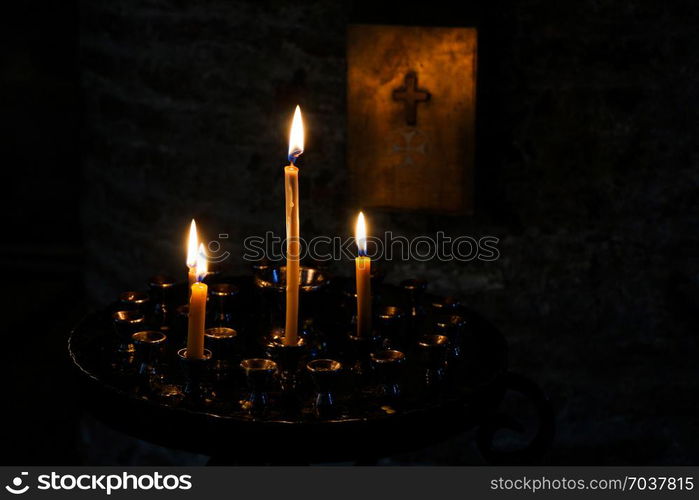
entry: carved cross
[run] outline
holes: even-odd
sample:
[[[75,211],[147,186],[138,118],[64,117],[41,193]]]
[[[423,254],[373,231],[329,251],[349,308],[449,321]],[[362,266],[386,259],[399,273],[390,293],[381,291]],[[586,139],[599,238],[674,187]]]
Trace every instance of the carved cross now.
[[[425,102],[429,100],[431,95],[427,90],[418,88],[417,74],[412,71],[407,73],[404,79],[404,86],[398,88],[393,91],[393,99],[397,101],[404,101],[405,106],[406,120],[407,125],[412,126],[416,125],[417,119],[417,104],[420,102]]]

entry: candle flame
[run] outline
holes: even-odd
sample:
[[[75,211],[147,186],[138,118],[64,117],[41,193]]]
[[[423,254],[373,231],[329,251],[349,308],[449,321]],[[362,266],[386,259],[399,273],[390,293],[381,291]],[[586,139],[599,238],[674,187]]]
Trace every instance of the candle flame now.
[[[187,266],[190,268],[194,268],[197,264],[198,238],[195,220],[192,219],[190,226],[187,255]]]
[[[295,164],[296,159],[304,152],[304,127],[300,108],[297,104],[293,117],[290,135],[288,157],[290,163]]]
[[[197,282],[201,282],[206,276],[208,271],[208,261],[207,257],[203,243],[200,243],[198,251],[196,261],[196,276]]]
[[[357,219],[355,233],[355,237],[358,249],[359,255],[361,256],[365,256],[367,251],[367,234],[365,221],[363,213],[360,211]]]

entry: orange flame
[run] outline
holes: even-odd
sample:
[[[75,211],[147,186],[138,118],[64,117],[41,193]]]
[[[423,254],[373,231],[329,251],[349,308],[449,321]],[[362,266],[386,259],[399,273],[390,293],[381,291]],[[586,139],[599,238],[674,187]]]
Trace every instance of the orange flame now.
[[[302,154],[304,150],[304,127],[300,108],[297,104],[293,117],[290,135],[288,155],[291,163],[295,162],[296,158]]]
[[[198,252],[196,260],[196,278],[199,283],[206,277],[208,270],[208,261],[203,242],[199,246]]]
[[[358,249],[359,255],[366,255],[367,247],[367,232],[366,228],[365,219],[363,214],[360,210],[360,212],[357,219],[355,233],[355,237]]]
[[[192,219],[190,226],[187,254],[187,260],[186,260],[188,268],[194,268],[197,264],[197,258],[198,238],[196,224],[194,219]]]

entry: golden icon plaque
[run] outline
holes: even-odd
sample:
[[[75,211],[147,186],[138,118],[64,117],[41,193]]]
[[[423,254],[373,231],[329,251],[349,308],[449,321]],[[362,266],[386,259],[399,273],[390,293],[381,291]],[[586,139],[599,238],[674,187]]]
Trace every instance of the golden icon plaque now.
[[[473,213],[473,180],[475,137],[476,62],[477,34],[474,28],[453,28],[367,25],[351,25],[348,29],[347,61],[348,67],[348,160],[354,191],[361,206],[395,210],[410,210],[458,215]]]

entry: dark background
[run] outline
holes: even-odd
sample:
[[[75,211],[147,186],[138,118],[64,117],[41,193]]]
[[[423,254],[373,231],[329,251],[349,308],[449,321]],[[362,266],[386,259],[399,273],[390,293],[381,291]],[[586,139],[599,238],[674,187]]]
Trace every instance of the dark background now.
[[[493,235],[500,238],[500,259],[493,263],[394,263],[389,279],[424,276],[436,292],[456,292],[500,327],[510,341],[513,367],[531,376],[552,395],[559,430],[546,464],[696,464],[699,457],[696,311],[699,307],[699,266],[697,236],[699,49],[696,34],[699,22],[695,3],[608,0],[476,2],[457,8],[452,2],[276,2],[116,0],[75,2],[30,1],[4,7],[0,86],[4,192],[1,255],[6,267],[4,293],[5,385],[2,463],[192,463],[193,457],[144,454],[142,442],[115,453],[126,438],[103,429],[80,412],[65,350],[68,329],[85,311],[111,300],[118,291],[136,287],[157,270],[181,272],[187,221],[195,216],[207,237],[228,233],[224,247],[235,256],[228,264],[235,273],[248,272],[239,257],[242,237],[282,229],[280,172],[285,158],[287,129],[294,104],[301,103],[309,133],[301,193],[303,234],[349,234],[357,206],[349,193],[345,161],[345,26],[350,22],[476,26],[479,30],[476,215],[467,219],[408,214],[371,214],[373,228],[403,234]],[[459,441],[394,460],[400,463],[472,463]]]

